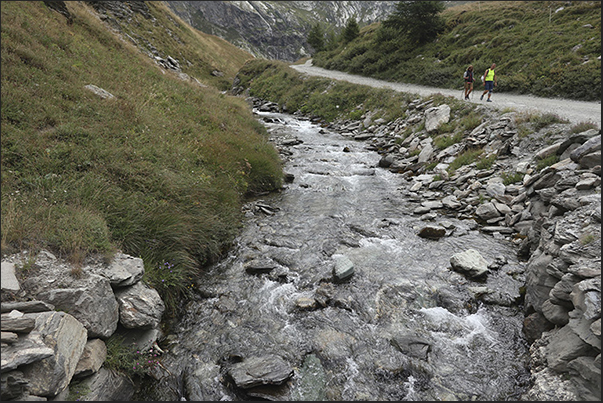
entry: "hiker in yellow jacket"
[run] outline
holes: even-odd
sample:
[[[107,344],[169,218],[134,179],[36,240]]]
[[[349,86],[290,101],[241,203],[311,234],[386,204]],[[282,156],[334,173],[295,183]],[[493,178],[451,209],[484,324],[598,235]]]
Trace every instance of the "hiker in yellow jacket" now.
[[[492,102],[490,98],[493,90],[494,86],[497,86],[497,81],[494,68],[495,69],[496,65],[497,64],[493,63],[490,68],[486,70],[483,77],[484,81],[485,89],[480,98],[482,101],[484,96],[488,92],[487,102]]]

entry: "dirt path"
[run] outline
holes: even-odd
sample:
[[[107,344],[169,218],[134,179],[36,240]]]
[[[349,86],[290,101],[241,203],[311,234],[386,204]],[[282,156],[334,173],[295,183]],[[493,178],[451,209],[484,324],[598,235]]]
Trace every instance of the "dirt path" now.
[[[542,113],[552,113],[567,119],[572,123],[591,122],[601,127],[601,102],[590,102],[559,99],[542,98],[529,95],[522,95],[506,93],[497,93],[495,88],[491,98],[493,102],[488,103],[484,100],[480,101],[480,96],[483,91],[483,85],[476,83],[472,98],[469,102],[479,103],[485,106],[502,109],[507,108],[512,108],[518,111],[538,111]],[[305,64],[289,66],[300,72],[314,76],[318,76],[350,82],[356,84],[366,85],[379,88],[388,88],[402,92],[414,93],[424,97],[434,93],[438,93],[462,99],[463,91],[461,87],[457,90],[444,89],[411,84],[395,83],[321,68],[313,66],[310,58]]]

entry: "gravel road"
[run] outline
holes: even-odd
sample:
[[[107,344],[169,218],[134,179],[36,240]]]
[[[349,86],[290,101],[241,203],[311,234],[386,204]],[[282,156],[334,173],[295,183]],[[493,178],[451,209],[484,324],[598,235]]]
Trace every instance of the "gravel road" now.
[[[518,111],[538,111],[542,113],[552,113],[567,119],[572,123],[591,122],[601,127],[601,101],[590,102],[560,99],[541,98],[529,95],[522,95],[507,93],[497,93],[495,88],[491,98],[493,102],[487,104],[485,95],[483,102],[479,98],[483,90],[483,84],[475,82],[474,91],[471,95],[472,99],[467,102],[480,103],[485,106],[502,109],[507,108],[512,108]],[[302,64],[289,66],[300,72],[315,76],[319,76],[364,85],[380,88],[389,88],[397,91],[417,94],[422,97],[437,93],[462,99],[464,94],[461,86],[458,90],[445,89],[409,84],[389,82],[361,76],[354,75],[313,66],[311,59]]]

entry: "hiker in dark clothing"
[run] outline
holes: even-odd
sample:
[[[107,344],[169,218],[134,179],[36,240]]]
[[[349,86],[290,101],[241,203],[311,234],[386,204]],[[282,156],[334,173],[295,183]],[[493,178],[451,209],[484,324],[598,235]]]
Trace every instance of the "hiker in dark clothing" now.
[[[469,65],[463,76],[464,80],[464,90],[465,100],[469,100],[469,95],[473,90],[473,84],[474,80],[473,71],[473,66]]]

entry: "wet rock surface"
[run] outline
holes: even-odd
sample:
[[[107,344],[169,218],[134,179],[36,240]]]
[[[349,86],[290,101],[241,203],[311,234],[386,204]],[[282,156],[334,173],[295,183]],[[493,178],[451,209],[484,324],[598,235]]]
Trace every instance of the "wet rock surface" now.
[[[319,358],[322,375],[314,390],[302,372],[297,370],[278,396],[309,396],[322,390],[319,385],[327,384],[326,400],[387,399],[427,400],[462,399],[535,400],[592,400],[600,396],[600,311],[600,165],[596,165],[598,129],[570,135],[568,123],[523,137],[518,134],[515,113],[484,113],[483,122],[464,136],[462,141],[441,151],[433,146],[426,131],[413,133],[400,142],[400,133],[411,124],[420,124],[433,104],[418,101],[410,104],[408,117],[392,122],[373,122],[369,115],[358,121],[344,121],[328,124],[295,122],[280,114],[278,105],[255,100],[287,165],[288,183],[281,196],[257,204],[274,206],[274,216],[249,203],[249,230],[241,237],[237,252],[216,271],[237,277],[239,253],[250,259],[269,255],[283,267],[278,282],[272,273],[256,277],[260,282],[236,291],[244,305],[253,300],[263,319],[248,312],[273,332],[243,340],[238,330],[248,321],[239,316],[225,332],[242,349],[255,354],[258,347],[277,352],[295,368],[300,368],[310,353]],[[464,150],[480,146],[495,159],[491,167],[462,166],[451,175],[445,168]],[[339,282],[331,275],[343,255],[355,272],[346,282]],[[484,337],[475,327],[471,337],[456,333],[484,313],[489,318],[478,327],[490,336]],[[486,339],[496,343],[515,341],[489,357],[479,344]],[[180,337],[207,326],[208,321],[187,319]],[[213,318],[210,301],[198,301],[190,309]],[[172,347],[176,358],[198,350],[182,343]],[[375,181],[365,188],[359,173],[373,170],[369,177],[384,179],[388,185]],[[467,336],[474,347],[460,355],[453,347]],[[497,369],[507,374],[492,374],[475,360],[494,361]],[[279,240],[297,240],[287,252],[274,250]],[[211,288],[218,294],[230,294],[232,290],[216,281]],[[538,162],[554,154],[559,162],[537,169]],[[242,398],[246,394],[225,388],[225,394]],[[319,139],[302,134],[314,130],[323,137]],[[204,381],[195,388],[211,388],[213,383]],[[479,379],[463,371],[470,366]],[[352,162],[345,160],[370,150]],[[517,172],[513,182],[504,179]],[[502,386],[513,378],[513,386]],[[393,184],[395,195],[386,189]],[[401,238],[413,242],[399,244]],[[214,361],[210,354],[202,360]]]
[[[567,277],[560,290],[561,300],[550,300],[549,292],[564,275],[549,276],[552,258],[543,260],[545,273],[538,275],[531,265],[542,238],[543,223],[552,241],[554,223],[581,208],[592,212],[593,221],[570,235],[560,229],[566,222],[558,224],[557,239],[577,243],[583,232],[594,231],[592,252],[597,246],[597,207],[600,211],[599,183],[581,190],[575,187],[582,179],[599,175],[596,167],[585,171],[568,157],[538,172],[534,156],[517,134],[514,114],[486,114],[483,123],[471,131],[460,144],[438,151],[422,132],[398,144],[395,140],[411,119],[420,123],[429,104],[416,103],[406,121],[372,123],[371,118],[328,125],[279,114],[277,105],[257,100],[256,106],[286,164],[288,182],[280,195],[248,203],[248,222],[231,257],[215,267],[209,278],[200,279],[206,295],[229,297],[238,300],[237,309],[221,313],[211,298],[192,302],[164,361],[172,373],[182,373],[189,388],[180,395],[191,398],[216,389],[233,399],[252,398],[242,387],[186,375],[197,365],[184,359],[191,354],[222,372],[225,368],[213,350],[227,352],[234,349],[241,360],[277,354],[294,369],[294,374],[273,393],[256,394],[270,400],[323,396],[326,400],[391,399],[421,400],[472,399],[525,400],[569,396],[579,399],[595,395],[575,368],[591,368],[590,379],[595,379],[599,349],[580,338],[591,339],[584,329],[597,329],[596,302],[586,323],[566,328],[577,346],[551,369],[547,360],[541,370],[530,347],[555,334],[555,327],[542,311],[558,322],[565,316],[562,311],[543,308],[563,301],[569,327],[569,313],[577,309],[569,294],[580,281],[601,275],[595,270],[579,269],[586,277]],[[446,177],[445,165],[466,148],[478,145],[496,154],[495,162],[488,170],[469,165]],[[520,290],[530,279],[547,285],[534,287],[538,309],[526,304]],[[462,271],[450,258],[474,249],[480,255]],[[582,254],[582,249],[563,251],[549,244],[563,263],[560,271],[569,271],[568,258]],[[553,375],[570,380],[545,393],[538,386],[549,385]],[[547,351],[539,350],[552,364],[562,342],[553,342]],[[504,184],[504,172],[524,171],[516,182]],[[302,369],[312,357],[318,358],[313,377]],[[344,281],[337,281],[337,269],[353,269],[353,274]],[[414,146],[416,156],[426,149],[421,164],[407,153]],[[249,273],[248,267],[271,267],[265,272]],[[597,293],[596,287],[583,285],[577,288]],[[270,264],[256,265],[257,259],[270,259]],[[169,383],[169,376],[158,374],[159,381]],[[427,165],[436,166],[435,173],[424,170]],[[575,301],[597,300],[583,295]],[[568,152],[561,146],[550,152]],[[589,257],[597,264],[597,254]]]

